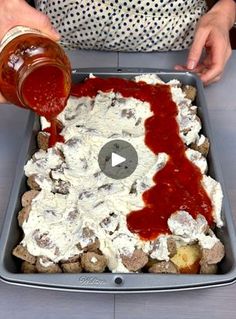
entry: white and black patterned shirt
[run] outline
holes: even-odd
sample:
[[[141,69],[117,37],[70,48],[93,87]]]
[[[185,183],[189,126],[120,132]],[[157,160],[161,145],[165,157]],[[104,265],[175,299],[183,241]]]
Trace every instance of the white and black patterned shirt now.
[[[164,0],[60,0],[36,0],[36,7],[48,15],[54,25],[62,36],[61,42],[63,46],[69,48],[92,49],[119,51],[156,51],[179,50],[188,48],[192,42],[195,28],[197,21],[207,10],[206,2],[203,0],[176,0],[174,1]]]

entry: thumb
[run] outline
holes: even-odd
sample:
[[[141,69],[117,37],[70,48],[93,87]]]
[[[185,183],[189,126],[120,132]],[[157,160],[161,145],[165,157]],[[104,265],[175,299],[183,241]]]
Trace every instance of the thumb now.
[[[5,103],[3,104],[8,103],[5,99],[1,93],[0,91],[0,104]]]
[[[44,33],[45,34],[53,40],[57,41],[60,39],[60,35],[56,29],[53,26],[48,16],[32,8],[29,9],[33,12],[27,14],[26,22],[28,26],[36,29]]]
[[[197,66],[199,61],[206,42],[208,35],[208,33],[207,32],[202,30],[203,29],[197,29],[196,34],[195,32],[194,40],[188,54],[187,63],[187,69],[192,70]]]

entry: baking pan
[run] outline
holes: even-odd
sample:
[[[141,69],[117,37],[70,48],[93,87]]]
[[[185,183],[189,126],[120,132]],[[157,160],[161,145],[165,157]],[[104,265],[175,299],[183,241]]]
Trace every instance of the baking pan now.
[[[216,229],[216,234],[224,244],[226,253],[225,257],[219,265],[219,273],[214,275],[198,274],[157,274],[137,273],[123,274],[103,273],[99,274],[93,273],[84,273],[74,274],[70,273],[54,274],[26,274],[20,273],[20,262],[16,258],[12,256],[12,250],[20,241],[22,237],[22,231],[18,225],[17,218],[17,214],[21,207],[20,199],[22,194],[27,190],[23,167],[26,162],[37,149],[36,142],[36,135],[40,128],[38,117],[30,112],[27,125],[24,135],[24,141],[17,166],[16,174],[11,193],[2,231],[0,243],[0,276],[2,280],[8,283],[19,285],[49,289],[80,292],[121,293],[150,292],[173,291],[191,289],[207,288],[232,284],[236,279],[236,235],[231,212],[225,188],[219,163],[213,135],[211,130],[202,83],[196,75],[186,72],[174,72],[165,70],[153,69],[124,69],[105,68],[101,69],[85,69],[73,70],[72,77],[75,83],[82,81],[91,73],[100,77],[118,77],[131,78],[138,74],[147,73],[155,73],[165,81],[176,78],[183,83],[196,86],[197,90],[197,97],[195,103],[198,107],[198,113],[202,121],[202,132],[209,138],[211,147],[208,157],[209,170],[208,174],[221,183],[224,195],[222,213],[224,222],[224,226],[220,229]]]

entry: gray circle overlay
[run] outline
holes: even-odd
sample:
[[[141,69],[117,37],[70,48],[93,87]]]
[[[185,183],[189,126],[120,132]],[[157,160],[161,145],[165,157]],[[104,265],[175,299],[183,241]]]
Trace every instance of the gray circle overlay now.
[[[129,143],[123,140],[112,140],[104,145],[101,149],[98,156],[98,160],[99,166],[101,170],[105,175],[109,177],[117,180],[126,178],[132,174],[135,170],[138,164],[138,156],[136,151],[134,147]],[[112,153],[116,154],[122,157],[126,160],[118,165],[112,166]]]

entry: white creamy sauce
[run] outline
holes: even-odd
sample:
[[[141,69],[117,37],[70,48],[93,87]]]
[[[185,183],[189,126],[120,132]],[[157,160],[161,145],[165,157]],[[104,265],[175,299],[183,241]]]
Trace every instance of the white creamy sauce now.
[[[195,150],[188,148],[185,153],[188,159],[196,165],[200,170],[202,174],[205,174],[207,171],[207,162],[205,157],[199,152]]]
[[[151,258],[159,260],[163,260],[168,261],[169,259],[169,254],[167,242],[168,236],[162,235],[163,236],[159,236],[158,245],[156,245],[155,249],[153,249],[150,255]]]
[[[23,224],[24,238],[22,242],[32,255],[45,257],[54,262],[67,259],[82,252],[83,248],[98,239],[100,243],[100,249],[107,258],[109,269],[114,272],[128,272],[121,260],[121,255],[127,255],[131,256],[136,248],[141,249],[158,260],[168,260],[167,236],[161,235],[159,239],[160,245],[159,250],[152,251],[153,243],[149,241],[142,241],[137,235],[130,232],[127,227],[126,216],[131,211],[141,209],[144,205],[142,198],[142,193],[153,185],[153,177],[156,172],[164,167],[168,159],[168,155],[164,153],[155,154],[144,144],[144,121],[152,115],[148,103],[132,98],[125,98],[119,93],[111,92],[107,93],[99,92],[95,98],[86,97],[76,98],[71,96],[65,109],[58,117],[64,127],[62,133],[66,143],[58,143],[46,152],[39,150],[25,166],[25,175],[37,174],[37,182],[42,189],[37,197],[33,200],[29,218]],[[130,142],[138,153],[139,164],[133,174],[122,180],[114,180],[104,175],[100,170],[97,159],[99,151],[104,144],[117,138]],[[211,236],[205,235],[205,223],[202,218],[195,220],[186,212],[178,212],[170,217],[168,221],[169,228],[177,239],[186,243],[198,240],[203,247],[210,247],[216,239]],[[177,79],[170,82],[173,99],[178,105],[179,113],[177,117],[180,128],[180,134],[184,142],[188,145],[193,142],[199,140],[199,133],[201,126],[196,115],[196,109],[185,96],[180,88]],[[218,226],[222,226],[222,221],[220,216],[222,196],[220,185],[213,179],[204,175],[202,183],[213,202],[214,212],[214,218]],[[205,159],[199,152],[187,149],[186,156],[205,173],[207,169],[207,164]],[[163,83],[156,75],[152,74],[135,77],[135,81],[145,81],[150,84]],[[90,229],[94,234],[87,237],[83,235],[83,229]],[[43,129],[47,126],[46,120],[42,120]],[[63,152],[64,158],[59,154]],[[60,192],[55,194],[55,189]]]
[[[218,240],[212,231],[209,235],[208,232],[208,225],[206,220],[204,216],[198,215],[195,220],[188,212],[184,211],[178,211],[170,216],[168,220],[168,226],[172,233],[178,241],[182,241],[188,244],[195,243],[193,242],[198,242],[202,248],[212,248]]]
[[[203,145],[206,140],[206,138],[202,133],[196,141],[196,145],[199,146]]]
[[[206,191],[212,202],[213,207],[213,211],[212,212],[214,221],[219,228],[223,226],[224,223],[223,222],[221,215],[222,202],[223,196],[222,189],[220,183],[219,183],[209,176],[203,175],[202,182],[202,184]]]

